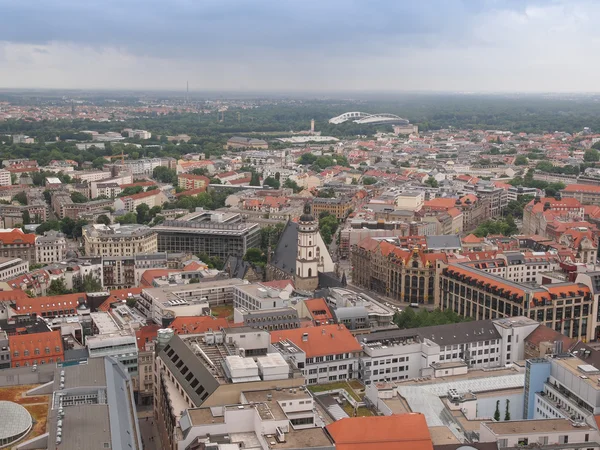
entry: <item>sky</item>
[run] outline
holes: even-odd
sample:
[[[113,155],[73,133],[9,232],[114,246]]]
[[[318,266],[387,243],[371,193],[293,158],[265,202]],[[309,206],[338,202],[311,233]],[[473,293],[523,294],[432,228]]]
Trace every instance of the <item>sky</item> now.
[[[187,80],[191,91],[275,91],[279,92],[396,91],[503,92],[598,92],[597,74],[600,68],[600,30],[595,19],[600,17],[600,1],[590,0],[411,0],[0,0],[0,88],[149,89],[185,90]]]

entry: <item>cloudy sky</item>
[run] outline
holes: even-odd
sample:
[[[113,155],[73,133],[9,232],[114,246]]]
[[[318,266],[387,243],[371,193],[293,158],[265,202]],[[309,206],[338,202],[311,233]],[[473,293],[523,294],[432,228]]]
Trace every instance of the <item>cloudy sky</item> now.
[[[0,88],[95,88],[184,89],[188,79],[192,90],[355,91],[371,90],[484,91],[560,91],[599,91],[597,80],[600,67],[600,1],[590,0],[409,0],[11,0],[0,0]]]

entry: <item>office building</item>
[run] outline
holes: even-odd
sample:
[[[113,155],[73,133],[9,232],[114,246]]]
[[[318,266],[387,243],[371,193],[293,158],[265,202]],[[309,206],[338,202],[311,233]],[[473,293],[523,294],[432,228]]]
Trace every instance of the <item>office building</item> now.
[[[158,236],[158,251],[163,252],[188,253],[194,254],[203,253],[221,258],[224,262],[230,256],[243,257],[249,248],[259,247],[260,241],[260,228],[258,224],[243,222],[240,214],[234,214],[201,210],[175,220],[166,220],[152,229]]]
[[[20,258],[4,257],[0,257],[0,281],[14,278],[19,275],[24,274],[29,272],[29,262],[24,260]]]
[[[53,230],[44,233],[44,236],[37,236],[35,241],[36,257],[36,262],[39,264],[45,264],[64,261],[66,259],[67,245],[65,236],[61,233]]]

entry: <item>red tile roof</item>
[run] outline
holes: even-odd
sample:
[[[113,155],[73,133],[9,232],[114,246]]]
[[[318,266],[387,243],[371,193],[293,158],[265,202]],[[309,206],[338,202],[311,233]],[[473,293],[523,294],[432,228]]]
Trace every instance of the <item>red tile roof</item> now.
[[[145,350],[145,344],[154,340],[157,336],[157,332],[161,327],[156,324],[150,324],[152,325],[147,325],[140,328],[136,331],[136,337],[138,349],[142,351]]]
[[[39,315],[43,312],[57,311],[61,311],[76,309],[79,304],[79,299],[86,298],[86,293],[75,293],[56,296],[51,296],[31,298],[20,298],[15,301],[15,310],[18,314],[31,313],[35,313]]]
[[[568,184],[563,190],[563,192],[571,192],[592,193],[600,193],[600,186],[595,185],[577,184]]]
[[[327,321],[333,321],[333,316],[324,298],[317,298],[315,299],[309,299],[304,301],[304,303],[312,317],[315,321],[319,321],[321,325],[322,324]]]
[[[22,367],[26,362],[30,365],[36,364],[41,364],[41,361],[49,362],[50,357],[55,363],[58,359],[63,360],[64,353],[60,329],[59,330],[30,334],[14,335],[9,336],[9,344],[12,355],[11,364],[15,368],[17,363]],[[15,352],[18,352],[18,356],[15,356]]]
[[[277,289],[284,289],[289,285],[293,286],[294,288],[294,284],[292,279],[289,279],[285,280],[277,280],[266,282],[261,282],[260,284],[266,287],[271,287]]]
[[[335,443],[336,450],[378,450],[383,449],[406,450],[433,450],[433,446],[430,433],[424,416],[419,413],[409,413],[387,416],[359,417],[341,419],[326,426],[327,431],[333,439]]]
[[[36,234],[25,234],[19,229],[16,228],[9,232],[0,232],[0,244],[8,245],[21,244],[27,244],[34,245]]]
[[[431,200],[425,201],[423,207],[426,208],[445,209],[449,209],[455,207],[456,202],[457,198],[436,198]]]
[[[177,273],[182,271],[175,269],[151,269],[144,271],[140,280],[140,287],[153,287],[153,280],[170,274],[171,273]]]
[[[356,339],[344,325],[326,325],[307,328],[271,331],[271,340],[272,343],[287,339],[291,341],[305,352],[307,358],[345,353],[360,352],[362,348]],[[309,334],[307,340],[303,340],[303,333]]]

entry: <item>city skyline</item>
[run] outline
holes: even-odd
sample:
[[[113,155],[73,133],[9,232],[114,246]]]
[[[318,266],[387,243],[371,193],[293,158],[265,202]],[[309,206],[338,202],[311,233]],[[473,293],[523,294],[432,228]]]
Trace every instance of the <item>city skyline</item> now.
[[[585,0],[544,2],[534,1],[438,2],[434,5],[384,1],[372,2],[367,5],[334,1],[325,3],[256,1],[250,5],[241,1],[192,3],[183,1],[74,2],[70,0],[56,0],[46,3],[0,1],[6,25],[0,31],[0,69],[4,75],[1,88],[146,89],[184,90],[189,80],[190,91],[214,90],[291,92],[378,91],[529,92],[596,92],[594,64],[589,57],[600,47],[600,37],[591,20],[600,10],[600,5]]]

